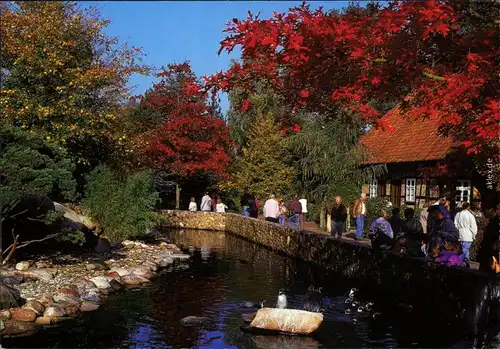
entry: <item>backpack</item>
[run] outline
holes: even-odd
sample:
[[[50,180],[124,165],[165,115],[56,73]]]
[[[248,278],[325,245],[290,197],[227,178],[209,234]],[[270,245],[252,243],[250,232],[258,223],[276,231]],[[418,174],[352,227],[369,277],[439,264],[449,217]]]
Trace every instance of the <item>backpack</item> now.
[[[375,226],[373,232],[370,234],[372,238],[376,238],[382,234],[387,235],[387,230],[384,224],[383,223],[385,222],[378,222]]]

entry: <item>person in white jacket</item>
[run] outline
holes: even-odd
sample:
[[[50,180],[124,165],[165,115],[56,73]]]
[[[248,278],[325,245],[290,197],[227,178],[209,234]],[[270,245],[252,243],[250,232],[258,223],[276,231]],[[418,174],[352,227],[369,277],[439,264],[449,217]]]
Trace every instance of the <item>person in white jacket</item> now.
[[[266,221],[274,222],[275,223],[279,223],[278,217],[279,215],[279,204],[277,200],[276,201],[275,196],[273,193],[266,202],[263,208],[263,213]]]
[[[191,197],[191,200],[188,207],[188,210],[193,212],[196,211],[197,211],[197,206],[196,201],[194,197]]]
[[[228,208],[224,203],[222,203],[221,199],[217,199],[216,210],[216,212],[221,213],[225,213]]]
[[[461,242],[464,261],[469,268],[470,266],[469,249],[476,236],[477,232],[477,225],[475,216],[470,212],[470,204],[466,202],[462,204],[462,210],[455,215],[454,223],[459,232],[459,239]]]

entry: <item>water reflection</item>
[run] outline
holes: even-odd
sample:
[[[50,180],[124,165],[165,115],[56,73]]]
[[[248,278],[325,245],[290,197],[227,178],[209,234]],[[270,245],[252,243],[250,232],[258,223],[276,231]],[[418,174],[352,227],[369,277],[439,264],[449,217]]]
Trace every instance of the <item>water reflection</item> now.
[[[308,337],[282,336],[266,336],[256,335],[252,336],[252,340],[255,344],[256,348],[263,349],[280,349],[284,348],[291,349],[316,349],[320,347],[320,343],[316,340],[314,338]]]
[[[99,311],[87,314],[58,328],[47,329],[29,338],[2,340],[4,347],[99,348],[121,347],[126,348],[267,348],[307,349],[349,347],[444,347],[456,342],[456,338],[443,336],[442,328],[429,329],[431,319],[424,320],[401,316],[396,313],[374,320],[367,314],[345,315],[347,293],[352,284],[322,270],[282,256],[235,237],[214,232],[192,231],[171,232],[173,241],[192,254],[192,260],[188,261],[189,269],[181,264],[170,270],[162,272],[158,280],[149,287],[132,289],[120,295],[110,297]],[[306,289],[311,283],[323,289],[325,311],[323,324],[319,331],[311,337],[269,336],[254,335],[241,331],[242,313],[256,311],[240,307],[243,301],[258,303],[265,299],[267,305],[274,305],[279,288],[286,289],[290,308],[301,308]],[[184,328],[179,321],[186,316],[204,316],[210,320],[202,327]]]

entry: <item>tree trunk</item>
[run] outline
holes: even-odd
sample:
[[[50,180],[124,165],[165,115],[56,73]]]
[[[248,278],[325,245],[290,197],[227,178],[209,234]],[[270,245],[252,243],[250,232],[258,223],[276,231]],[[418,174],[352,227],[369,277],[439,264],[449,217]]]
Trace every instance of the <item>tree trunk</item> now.
[[[180,210],[180,196],[181,188],[179,184],[177,182],[176,185],[176,210]]]

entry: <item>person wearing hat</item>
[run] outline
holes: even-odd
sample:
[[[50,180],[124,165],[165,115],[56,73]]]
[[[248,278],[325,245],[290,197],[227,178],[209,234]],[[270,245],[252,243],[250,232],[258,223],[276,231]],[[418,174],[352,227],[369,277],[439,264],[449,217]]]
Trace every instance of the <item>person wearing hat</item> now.
[[[428,250],[429,256],[431,251],[440,251],[444,245],[444,241],[455,242],[459,242],[459,231],[455,226],[451,216],[444,206],[440,205],[432,211],[431,211],[433,223],[432,228],[429,233],[429,239]],[[430,255],[434,258],[438,257]]]

